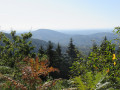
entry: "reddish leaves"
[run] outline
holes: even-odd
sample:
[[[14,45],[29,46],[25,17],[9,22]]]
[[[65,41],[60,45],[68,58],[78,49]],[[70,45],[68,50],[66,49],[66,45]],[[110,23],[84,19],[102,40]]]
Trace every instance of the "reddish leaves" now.
[[[23,67],[22,72],[22,76],[23,80],[25,80],[29,85],[33,85],[35,83],[40,83],[41,82],[41,78],[40,80],[39,76],[45,76],[49,74],[51,72],[55,72],[55,71],[59,72],[59,70],[57,68],[49,67],[49,61],[48,60],[40,61],[39,63],[39,59],[37,56],[35,60],[32,58],[28,58],[24,60],[27,61],[27,65],[26,63],[25,67]]]

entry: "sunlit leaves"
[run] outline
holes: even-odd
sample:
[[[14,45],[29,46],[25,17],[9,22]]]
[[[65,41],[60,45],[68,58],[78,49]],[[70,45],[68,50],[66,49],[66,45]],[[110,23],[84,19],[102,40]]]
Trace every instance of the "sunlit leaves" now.
[[[27,39],[31,38],[32,34],[30,33],[28,33],[22,34],[22,37],[16,35],[16,31],[11,31],[11,37],[7,38],[9,37],[5,36],[6,35],[2,33],[0,34],[1,38],[1,41],[0,41],[2,45],[0,47],[0,59],[2,59],[1,63],[2,62],[6,65],[11,67],[15,67],[14,66],[16,62],[21,60],[22,59],[24,58],[22,57],[29,56],[33,56],[33,53],[31,52],[35,47],[32,46],[32,41],[31,41]]]
[[[95,90],[99,87],[98,84],[100,84],[103,80],[105,78],[106,72],[102,71],[104,72],[100,72],[93,74],[92,72],[88,72],[83,76],[78,76],[72,79],[73,80],[75,85],[77,86],[79,90]],[[102,88],[102,87],[101,86],[101,88]]]

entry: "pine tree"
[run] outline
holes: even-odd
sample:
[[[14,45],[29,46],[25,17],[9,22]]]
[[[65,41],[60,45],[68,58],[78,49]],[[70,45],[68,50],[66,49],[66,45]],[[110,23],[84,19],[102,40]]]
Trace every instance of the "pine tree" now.
[[[73,41],[71,37],[70,41],[67,52],[68,54],[68,55],[72,61],[72,64],[75,59],[76,57],[77,59],[77,51],[74,44],[73,45]]]
[[[60,60],[58,53],[54,50],[53,49],[53,45],[51,41],[49,41],[48,47],[46,51],[46,53],[48,57],[50,62],[49,66],[53,66],[54,68],[58,68],[60,71],[60,62],[61,58]],[[59,78],[60,73],[53,72],[48,75],[52,76],[52,78]],[[60,47],[59,45],[59,49],[60,51]]]
[[[100,44],[101,50],[101,54],[105,54],[105,50],[106,52],[108,42],[107,41],[107,37],[105,35],[104,41],[103,39],[101,46]]]
[[[39,55],[39,57],[44,57],[42,56],[46,53],[45,52],[42,46],[41,45],[38,51]]]
[[[54,56],[56,56],[54,54],[53,45],[51,41],[47,42],[49,43],[48,46],[47,51],[46,49],[46,53],[48,57],[50,62],[50,66],[53,66],[54,68],[54,58],[55,60]]]
[[[98,48],[96,42],[93,42],[93,44],[92,51],[95,52],[96,52]]]
[[[57,53],[60,57],[62,55],[61,51],[61,47],[59,43],[58,44],[56,50]]]
[[[110,51],[111,54],[115,52],[114,47],[115,49],[115,45],[113,44],[109,41],[108,42],[106,35],[104,39],[105,40],[103,40],[101,45],[100,46],[100,52],[101,54],[106,56],[107,55],[108,55]]]

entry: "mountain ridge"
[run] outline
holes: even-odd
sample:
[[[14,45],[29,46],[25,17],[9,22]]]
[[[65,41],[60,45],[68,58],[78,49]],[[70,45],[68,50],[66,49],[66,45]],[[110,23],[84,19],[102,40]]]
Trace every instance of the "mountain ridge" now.
[[[33,37],[31,38],[40,39],[46,41],[51,41],[57,44],[58,43],[59,43],[64,46],[68,45],[70,38],[72,38],[74,42],[74,43],[77,47],[84,46],[90,46],[91,48],[92,44],[92,40],[96,41],[97,45],[98,43],[99,45],[105,36],[109,39],[107,40],[112,40],[116,38],[117,36],[110,32],[102,32],[93,34],[85,35],[71,35],[65,34],[57,31],[46,29],[42,29],[44,30],[39,29],[39,30],[31,32],[33,35]]]

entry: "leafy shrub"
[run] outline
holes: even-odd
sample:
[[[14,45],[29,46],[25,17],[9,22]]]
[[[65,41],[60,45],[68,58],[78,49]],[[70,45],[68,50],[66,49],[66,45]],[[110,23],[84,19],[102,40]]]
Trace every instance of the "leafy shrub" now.
[[[0,73],[5,74],[12,74],[13,73],[13,69],[9,67],[5,66],[0,66]]]

